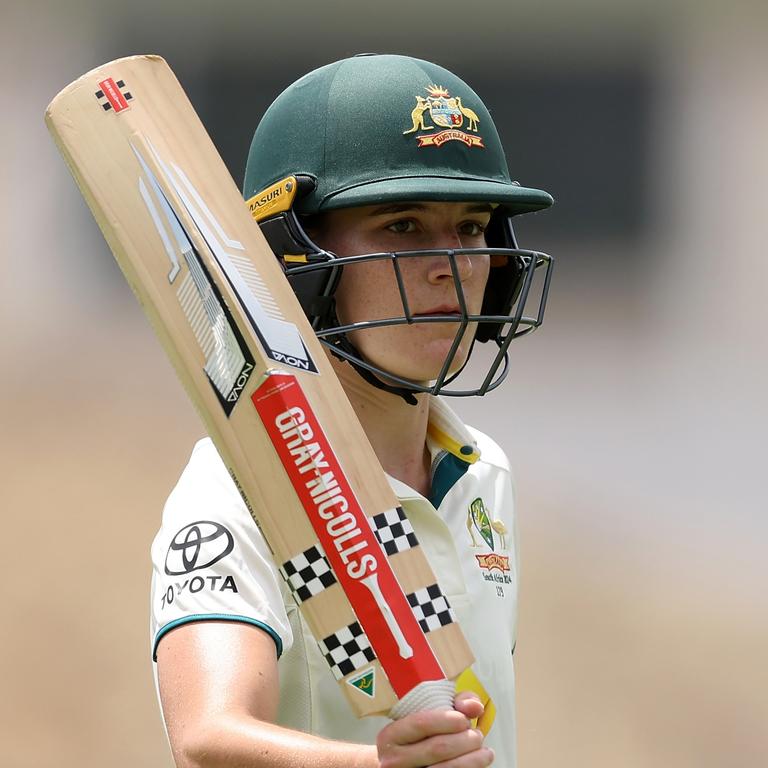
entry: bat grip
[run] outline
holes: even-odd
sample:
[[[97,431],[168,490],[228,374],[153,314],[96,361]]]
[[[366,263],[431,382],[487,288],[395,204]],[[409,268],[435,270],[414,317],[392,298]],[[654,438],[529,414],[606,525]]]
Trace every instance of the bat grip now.
[[[431,709],[452,709],[455,692],[454,681],[444,679],[443,680],[422,682],[410,691],[391,708],[389,715],[392,719],[397,720],[414,712]]]

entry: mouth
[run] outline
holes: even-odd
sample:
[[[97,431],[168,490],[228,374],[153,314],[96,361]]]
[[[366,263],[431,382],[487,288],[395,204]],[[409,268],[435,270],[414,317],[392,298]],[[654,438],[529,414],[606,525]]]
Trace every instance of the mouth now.
[[[452,317],[461,315],[459,307],[454,305],[441,305],[418,313],[414,313],[414,317],[434,316],[439,316],[443,315]]]

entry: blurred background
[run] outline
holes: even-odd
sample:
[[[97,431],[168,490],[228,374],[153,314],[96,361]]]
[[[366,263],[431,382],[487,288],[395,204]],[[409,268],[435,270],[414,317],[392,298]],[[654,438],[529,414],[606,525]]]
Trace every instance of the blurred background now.
[[[630,0],[337,3],[251,1],[3,2],[0,20],[0,221],[3,237],[0,355],[0,508],[2,512],[0,667],[0,765],[10,768],[172,766],[152,686],[148,632],[149,547],[166,497],[202,430],[43,125],[43,109],[56,92],[88,69],[129,53],[160,53],[173,66],[239,184],[253,128],[271,99],[306,70],[360,51],[400,52],[435,60],[467,79],[486,101],[503,136],[513,179],[552,191],[557,206],[518,224],[521,244],[555,254],[557,263],[546,323],[538,333],[515,343],[511,379],[483,400],[454,402],[467,421],[497,437],[510,456],[518,477],[524,574],[517,652],[520,767],[525,768],[720,768],[768,766],[768,505],[766,501],[766,335],[768,130],[766,4]]]

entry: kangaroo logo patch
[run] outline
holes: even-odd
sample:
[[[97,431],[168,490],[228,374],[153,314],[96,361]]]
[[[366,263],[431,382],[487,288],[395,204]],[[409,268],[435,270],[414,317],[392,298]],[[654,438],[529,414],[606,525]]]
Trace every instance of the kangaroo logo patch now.
[[[417,136],[418,147],[432,146],[439,147],[447,141],[462,141],[466,146],[484,148],[483,140],[479,133],[479,117],[473,110],[462,103],[461,97],[451,95],[447,89],[436,85],[430,85],[425,88],[428,96],[415,95],[416,104],[411,113],[412,126],[403,135],[425,131]],[[428,132],[438,129],[434,134]],[[466,126],[466,131],[461,129]]]

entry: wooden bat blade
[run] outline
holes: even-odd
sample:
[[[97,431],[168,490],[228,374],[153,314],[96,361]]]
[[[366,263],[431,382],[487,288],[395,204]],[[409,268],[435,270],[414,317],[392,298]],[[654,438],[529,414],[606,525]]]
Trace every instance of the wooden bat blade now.
[[[379,542],[383,527],[408,523],[328,361],[282,271],[178,81],[160,56],[136,56],[112,62],[88,73],[62,91],[47,108],[46,122],[125,276],[146,313],[291,588],[353,710],[360,716],[385,713],[423,682],[452,679],[472,663],[472,655],[414,535],[405,539],[399,549],[387,555]],[[329,564],[334,580],[315,592],[295,576],[295,563],[307,561],[307,554]],[[413,610],[423,600],[440,601],[447,623],[424,631]],[[341,637],[359,650],[341,657],[336,650]]]

